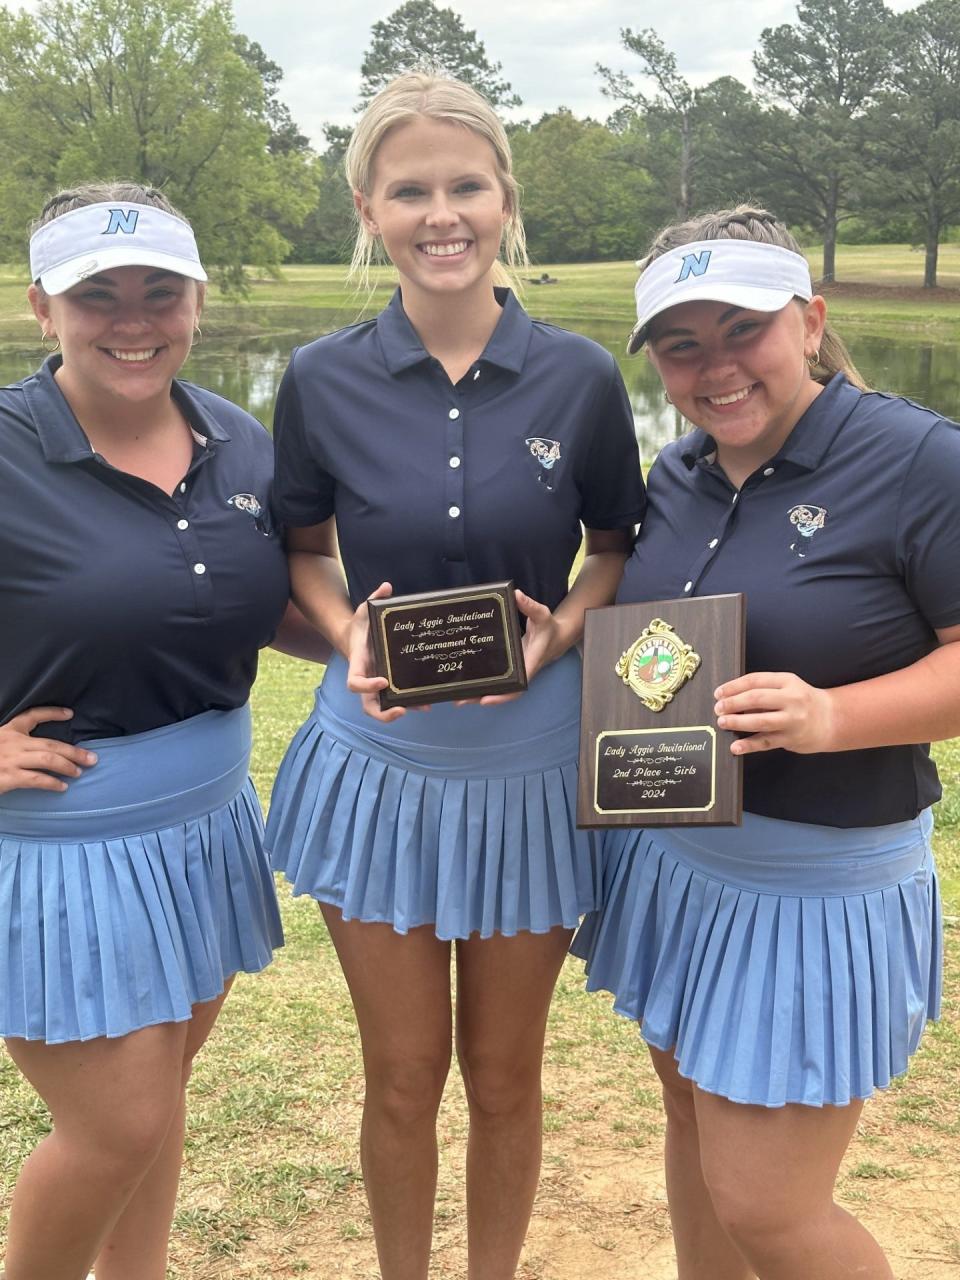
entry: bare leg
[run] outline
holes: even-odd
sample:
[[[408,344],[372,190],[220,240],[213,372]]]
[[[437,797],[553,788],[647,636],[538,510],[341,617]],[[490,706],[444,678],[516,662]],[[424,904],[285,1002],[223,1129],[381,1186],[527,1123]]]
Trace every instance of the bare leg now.
[[[12,1198],[6,1262],[6,1280],[80,1280],[85,1276],[108,1232],[162,1148],[178,1108],[186,1024],[167,1024],[140,1030],[122,1038],[56,1045],[13,1039],[6,1041],[11,1057],[51,1110],[54,1128],[26,1160]]]
[[[837,1171],[863,1109],[859,1101],[843,1108],[793,1105],[775,1109],[737,1104],[695,1088],[694,1092],[704,1176],[719,1220],[762,1280],[894,1280],[892,1271],[879,1246],[867,1230],[833,1201]],[[715,1270],[702,1271],[703,1280],[714,1280]]]
[[[559,927],[545,935],[523,933],[513,937],[473,938],[457,943],[457,1048],[471,1114],[467,1158],[468,1250],[468,1280],[513,1280],[539,1181],[542,1139],[542,1058],[547,1015],[556,981],[573,932]]]
[[[184,1124],[186,1111],[186,1087],[195,1057],[210,1034],[232,983],[232,978],[219,998],[193,1006],[193,1016],[187,1027],[186,1041],[181,1066],[181,1091],[178,1105],[162,1148],[103,1243],[95,1267],[97,1280],[161,1280],[165,1278],[170,1228],[174,1213],[183,1157]]]
[[[437,1178],[436,1116],[450,1064],[452,1029],[450,998],[450,945],[437,939],[430,925],[401,936],[388,924],[344,922],[337,908],[321,905],[351,993],[362,1042],[366,1088],[361,1135],[361,1160],[377,1245],[382,1280],[427,1280]]]
[[[650,1048],[650,1053],[663,1087],[663,1096],[667,1122],[665,1145],[666,1187],[677,1259],[678,1280],[749,1280],[753,1272],[718,1219],[702,1172],[699,1134],[693,1084],[679,1075],[674,1054]]]

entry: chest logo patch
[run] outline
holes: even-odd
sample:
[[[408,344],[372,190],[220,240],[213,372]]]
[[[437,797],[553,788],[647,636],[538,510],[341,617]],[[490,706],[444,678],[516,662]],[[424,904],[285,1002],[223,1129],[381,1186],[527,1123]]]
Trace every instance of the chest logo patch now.
[[[264,520],[262,505],[255,495],[247,493],[234,494],[227,500],[227,504],[251,516],[255,522],[255,526],[260,533],[269,534]]]
[[[660,712],[673,698],[676,692],[694,675],[701,663],[701,657],[662,619],[654,618],[630,648],[622,654],[615,667],[615,672],[632,690],[650,711]]]
[[[796,534],[789,548],[800,558],[804,558],[808,552],[811,541],[818,531],[824,527],[828,513],[824,507],[802,504],[794,507],[788,512],[791,525],[795,526]]]
[[[551,490],[555,487],[552,482],[553,478],[551,474],[556,464],[561,458],[560,441],[539,437],[526,438],[525,442],[531,454],[539,464],[538,480]]]

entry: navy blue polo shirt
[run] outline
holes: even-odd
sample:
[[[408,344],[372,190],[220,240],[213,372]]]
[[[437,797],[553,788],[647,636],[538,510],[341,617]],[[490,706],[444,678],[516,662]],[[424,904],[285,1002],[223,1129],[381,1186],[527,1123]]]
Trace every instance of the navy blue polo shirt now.
[[[569,571],[581,541],[581,528],[614,529],[635,525],[643,510],[643,491],[631,407],[614,359],[603,348],[580,336],[530,319],[509,290],[496,290],[504,311],[482,355],[455,386],[423,345],[404,312],[399,291],[377,319],[335,332],[295,351],[279,391],[276,415],[276,507],[281,518],[291,526],[311,526],[334,516],[351,599],[357,604],[386,579],[398,594],[510,578],[529,595],[554,608],[567,592]]]
[[[803,415],[778,453],[749,477],[738,494],[713,459],[714,441],[699,429],[663,449],[648,477],[648,510],[617,598],[626,601],[744,591],[747,598],[747,671],[791,671],[818,688],[844,685],[904,668],[936,648],[935,630],[960,624],[960,428],[931,411],[892,395],[859,392],[837,374]],[[873,826],[907,820],[940,797],[940,786],[928,747],[909,745],[813,755],[774,751],[745,757],[745,809],[760,815],[838,827]]]
[[[0,722],[33,705],[66,705],[76,713],[70,722],[40,726],[38,734],[74,741],[142,732],[214,709],[230,709],[244,704],[256,673],[258,648],[270,642],[287,602],[289,586],[281,539],[269,516],[273,448],[264,428],[240,408],[201,388],[175,381],[172,393],[192,428],[196,442],[192,465],[172,497],[146,481],[117,470],[94,453],[53,378],[61,357],[52,357],[36,374],[0,391]]]

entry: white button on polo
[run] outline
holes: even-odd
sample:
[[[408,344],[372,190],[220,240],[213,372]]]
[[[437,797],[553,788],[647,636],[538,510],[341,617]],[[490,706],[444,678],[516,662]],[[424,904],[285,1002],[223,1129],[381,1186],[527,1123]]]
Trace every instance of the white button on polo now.
[[[186,519],[180,519],[177,523],[177,528],[180,530],[186,530],[189,526],[189,521]]]
[[[459,468],[461,464],[461,460],[459,456],[454,455],[450,457],[449,462],[449,466],[454,469]]]
[[[718,545],[719,539],[715,538],[709,542],[708,547],[710,549],[714,549]]]
[[[179,490],[181,493],[185,493],[187,487],[186,482],[182,482],[179,486]]]
[[[460,516],[460,509],[457,505],[453,505],[449,508],[448,513],[451,518],[456,518]]]
[[[692,581],[688,581],[684,587],[684,592],[689,593],[692,589],[693,584]]]
[[[203,575],[206,571],[206,564],[197,562],[199,563],[195,563],[193,567],[195,574],[199,575]]]
[[[775,468],[770,466],[763,470],[763,476],[769,476],[774,474]]]
[[[739,492],[738,492],[733,495],[732,502],[734,504],[736,503],[739,497]]]
[[[459,418],[460,414],[459,409],[455,408],[450,408],[448,415],[451,420],[455,420]]]

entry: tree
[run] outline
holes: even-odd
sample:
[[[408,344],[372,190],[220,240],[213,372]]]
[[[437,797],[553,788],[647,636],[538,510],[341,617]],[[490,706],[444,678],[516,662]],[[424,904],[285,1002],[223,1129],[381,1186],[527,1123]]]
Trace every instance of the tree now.
[[[625,72],[612,70],[600,64],[595,68],[603,81],[602,91],[604,95],[642,115],[661,132],[675,130],[679,141],[675,163],[676,213],[679,219],[688,218],[693,204],[693,173],[696,162],[695,135],[696,96],[692,86],[679,74],[675,55],[667,49],[655,31],[650,28],[635,32],[628,28],[620,31],[621,41],[625,48],[640,59],[643,75],[653,82],[656,91],[652,96],[634,83]]]
[[[716,141],[730,113],[742,114],[747,104],[756,105],[748,90],[733,77],[723,77],[696,89],[678,71],[676,58],[652,28],[637,32],[621,30],[622,45],[640,59],[643,76],[654,85],[650,93],[624,72],[597,65],[604,95],[621,104],[609,123],[616,129],[626,126],[632,118],[642,120],[644,126],[634,136],[647,139],[635,156],[672,202],[672,209],[665,208],[659,221],[688,218],[696,208],[727,202],[739,183],[739,175],[731,169]]]
[[[286,104],[279,99],[278,94],[283,75],[282,67],[268,58],[259,42],[249,40],[246,36],[238,33],[234,37],[234,46],[237,52],[260,76],[264,94],[264,112],[271,131],[267,148],[274,154],[287,154],[293,151],[307,153],[310,149],[309,139],[300,132]]]
[[[521,105],[521,100],[500,77],[501,64],[488,62],[483,42],[478,39],[475,31],[465,29],[459,15],[453,9],[437,7],[431,0],[407,0],[387,18],[374,23],[371,30],[372,40],[361,66],[362,81],[360,109],[379,89],[400,72],[416,68],[424,68],[445,73],[470,84],[485,96],[495,106],[507,107]]]
[[[544,115],[535,125],[512,129],[511,138],[516,176],[524,190],[523,213],[531,257],[540,261],[580,261],[635,257],[659,219],[659,193],[643,168],[631,162],[635,140],[630,136],[619,136],[595,120],[579,120],[566,109]]]
[[[835,279],[835,251],[838,222],[849,213],[849,195],[858,175],[865,113],[884,86],[889,72],[894,32],[890,14],[881,0],[800,0],[797,22],[763,30],[753,61],[758,84],[770,103],[785,106],[785,114],[770,113],[767,122],[770,128],[767,150],[770,169],[794,174],[793,194],[802,194],[803,219],[823,235],[823,280]]]
[[[313,158],[313,166],[317,187],[317,202],[300,227],[289,236],[293,244],[291,260],[297,262],[322,263],[345,263],[350,261],[356,230],[356,223],[353,199],[343,168],[343,147],[335,137],[323,154]]]
[[[21,256],[23,227],[53,189],[77,182],[119,176],[162,188],[193,223],[204,258],[227,287],[244,288],[244,262],[275,271],[289,246],[277,225],[295,224],[305,216],[315,196],[307,158],[295,147],[272,151],[271,92],[275,85],[265,84],[249,43],[239,45],[227,0],[43,0],[34,14],[0,12],[0,256]]]
[[[915,9],[897,16],[897,38],[891,90],[881,96],[869,117],[866,154],[876,167],[865,183],[864,196],[870,207],[881,215],[906,211],[925,248],[924,287],[936,287],[939,242],[946,227],[960,218],[960,4],[955,0],[929,0]]]

